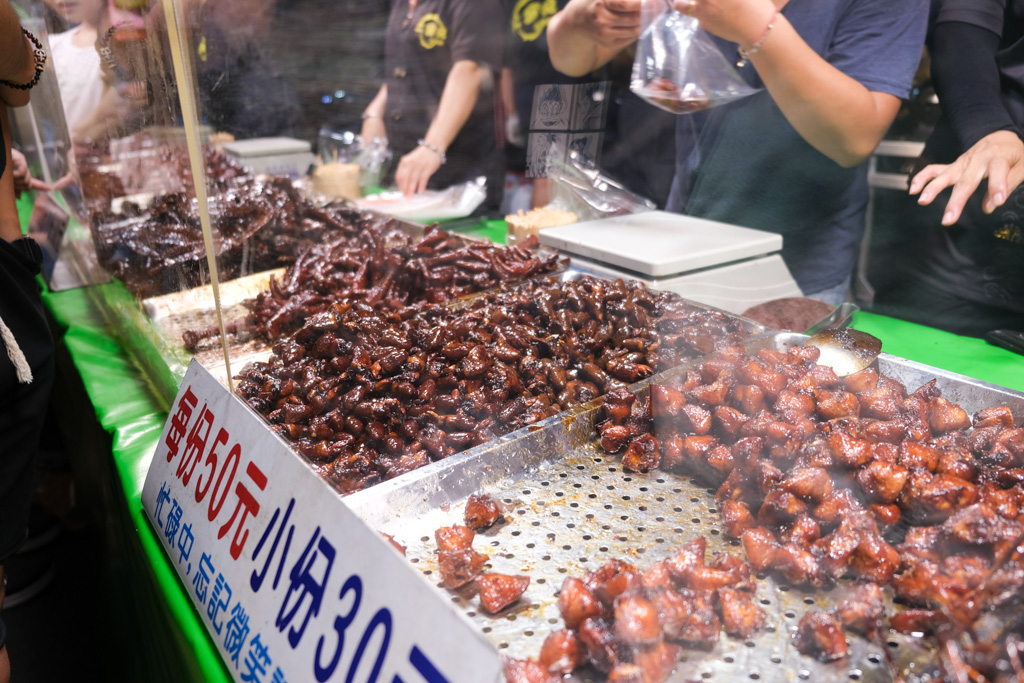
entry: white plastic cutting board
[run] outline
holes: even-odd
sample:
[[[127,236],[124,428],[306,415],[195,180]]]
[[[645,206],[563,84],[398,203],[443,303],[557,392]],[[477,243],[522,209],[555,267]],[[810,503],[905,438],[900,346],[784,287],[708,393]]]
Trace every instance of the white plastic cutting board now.
[[[663,211],[649,211],[541,230],[539,234],[541,243],[575,254],[644,274],[658,277],[679,274],[776,252],[782,248],[782,237],[776,234]]]

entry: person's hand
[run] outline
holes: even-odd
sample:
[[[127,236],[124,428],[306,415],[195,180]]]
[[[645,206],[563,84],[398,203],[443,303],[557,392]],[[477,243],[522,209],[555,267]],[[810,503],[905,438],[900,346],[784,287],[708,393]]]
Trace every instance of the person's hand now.
[[[395,178],[398,188],[404,195],[409,196],[424,191],[430,178],[441,167],[441,158],[438,153],[424,146],[420,146],[402,157],[397,168]]]
[[[49,191],[53,190],[54,188],[42,181],[32,177],[30,173],[26,157],[19,151],[12,148],[11,152],[12,160],[12,176],[14,183],[15,197],[20,198],[22,192],[34,190]]]
[[[930,164],[915,175],[908,190],[912,196],[920,193],[918,204],[929,205],[942,191],[949,187],[953,189],[942,218],[942,224],[948,226],[957,222],[967,201],[984,179],[988,178],[988,189],[982,205],[984,213],[991,213],[1005,202],[1009,196],[1024,179],[1024,143],[1018,135],[1011,131],[997,131],[983,138],[952,163],[947,165]]]
[[[723,39],[736,43],[742,47],[749,48],[761,39],[777,8],[781,8],[786,2],[774,2],[770,0],[674,0],[674,5],[677,10],[687,15],[696,17],[703,29]]]
[[[566,15],[577,28],[581,30],[593,40],[604,47],[615,50],[623,48],[636,40],[640,33],[642,0],[575,0],[566,7]]]

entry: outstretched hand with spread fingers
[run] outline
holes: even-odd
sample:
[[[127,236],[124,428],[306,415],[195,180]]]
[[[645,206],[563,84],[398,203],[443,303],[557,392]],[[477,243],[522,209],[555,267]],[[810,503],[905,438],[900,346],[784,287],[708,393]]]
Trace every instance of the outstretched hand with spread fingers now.
[[[1004,203],[1009,196],[1024,179],[1024,143],[1015,132],[1003,130],[992,133],[980,140],[951,164],[935,164],[927,166],[915,175],[911,182],[909,191],[911,195],[919,195],[918,204],[928,205],[945,189],[953,187],[943,215],[942,224],[948,226],[955,224],[959,219],[966,203],[984,179],[988,179],[988,187],[981,207],[985,213],[991,213]]]

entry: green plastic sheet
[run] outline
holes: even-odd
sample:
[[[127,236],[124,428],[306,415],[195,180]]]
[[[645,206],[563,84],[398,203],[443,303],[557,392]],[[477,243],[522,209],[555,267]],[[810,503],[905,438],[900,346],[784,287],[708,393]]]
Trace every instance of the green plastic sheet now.
[[[58,324],[65,329],[64,341],[86,389],[99,423],[112,437],[111,465],[105,474],[114,493],[105,513],[104,530],[117,557],[112,559],[114,580],[121,597],[112,605],[120,643],[117,656],[120,680],[181,682],[186,681],[228,682],[232,680],[142,508],[141,495],[145,478],[166,417],[149,383],[112,335],[98,302],[108,294],[103,287],[121,287],[115,284],[43,295],[46,303]]]
[[[884,352],[1016,390],[1024,392],[1024,356],[996,347],[979,338],[959,336],[917,324],[861,311],[854,315],[852,327],[882,339]]]

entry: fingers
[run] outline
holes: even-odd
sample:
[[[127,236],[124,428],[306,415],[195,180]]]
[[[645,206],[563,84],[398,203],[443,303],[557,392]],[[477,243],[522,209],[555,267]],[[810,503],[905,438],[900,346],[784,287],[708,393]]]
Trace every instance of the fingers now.
[[[399,165],[396,173],[395,180],[399,190],[406,196],[412,195],[415,191],[414,186],[410,184],[410,173],[409,164],[404,156]]]
[[[983,161],[971,160],[964,171],[953,185],[953,189],[942,220],[942,224],[947,226],[952,225],[958,220],[968,199],[977,189],[988,172],[989,165]]]
[[[610,12],[617,14],[625,14],[627,15],[634,14],[639,18],[642,3],[641,0],[605,0],[604,7]]]
[[[912,179],[908,190],[909,194],[914,195],[918,194],[925,186],[928,183],[940,174],[945,168],[945,166],[939,165],[929,165],[917,173]]]
[[[1009,166],[1005,159],[1001,158],[994,158],[988,167],[988,189],[982,205],[983,211],[988,214],[991,213],[1005,202],[1007,195],[1007,178],[1009,170]]]
[[[29,189],[34,190],[49,192],[57,189],[56,186],[52,186],[39,179],[31,178],[29,182]]]
[[[923,184],[921,188],[918,203],[922,205],[928,205],[944,190],[958,182],[960,175],[960,169],[955,166],[936,166],[928,166],[918,176]],[[912,186],[910,193],[914,194]]]

